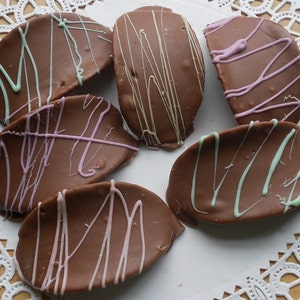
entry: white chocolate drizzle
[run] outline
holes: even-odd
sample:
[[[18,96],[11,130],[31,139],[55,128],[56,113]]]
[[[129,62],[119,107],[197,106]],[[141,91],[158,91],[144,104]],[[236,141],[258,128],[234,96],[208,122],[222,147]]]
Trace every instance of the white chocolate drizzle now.
[[[158,93],[168,117],[169,118],[164,121],[170,125],[176,137],[177,145],[182,145],[186,135],[186,130],[181,109],[181,103],[183,100],[178,97],[176,84],[173,75],[173,69],[176,67],[169,57],[169,52],[168,45],[165,36],[164,14],[163,9],[159,12],[151,10],[152,19],[155,30],[154,35],[158,44],[158,50],[154,51],[149,37],[145,29],[137,29],[131,19],[129,14],[123,14],[125,30],[125,43],[129,50],[129,55],[125,54],[122,45],[118,24],[117,22],[114,29],[119,45],[127,81],[130,84],[132,101],[138,120],[141,133],[140,139],[144,141],[146,145],[156,147],[161,145],[155,122],[155,114],[152,105],[158,99],[151,99],[152,90],[156,90]],[[201,78],[204,78],[204,62],[198,47],[196,39],[189,24],[185,18],[181,17],[184,25],[189,45],[191,57],[193,61],[194,71],[197,76],[200,93],[203,94]],[[135,75],[137,68],[133,54],[130,32],[134,33],[139,43],[134,46],[140,49],[140,56],[142,60],[141,76],[137,79]],[[141,88],[141,84],[145,85],[147,96],[143,99]],[[159,54],[157,59],[156,51]]]

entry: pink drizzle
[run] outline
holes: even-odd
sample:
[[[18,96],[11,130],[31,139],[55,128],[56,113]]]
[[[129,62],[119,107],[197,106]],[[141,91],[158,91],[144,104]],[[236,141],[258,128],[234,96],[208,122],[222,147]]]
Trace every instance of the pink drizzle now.
[[[133,228],[133,220],[137,214],[139,217],[140,229],[141,257],[134,258],[139,262],[139,274],[143,270],[145,258],[145,239],[143,223],[143,206],[141,200],[137,200],[131,212],[130,212],[123,194],[116,188],[114,180],[111,180],[111,187],[109,192],[99,209],[95,211],[95,215],[90,224],[87,224],[87,228],[83,235],[74,249],[70,249],[69,244],[69,236],[71,229],[69,229],[69,222],[66,201],[66,190],[59,194],[57,198],[57,218],[55,235],[48,265],[45,268],[44,277],[41,290],[49,291],[50,286],[54,283],[54,293],[63,295],[67,286],[69,276],[68,267],[71,262],[72,257],[76,254],[84,242],[89,236],[90,231],[96,224],[97,220],[105,217],[103,211],[106,206],[109,206],[109,212],[107,218],[107,223],[105,232],[102,241],[100,237],[100,243],[95,242],[95,248],[98,244],[98,259],[95,265],[88,289],[91,290],[94,285],[96,277],[99,272],[99,266],[104,261],[104,270],[102,276],[101,286],[106,287],[106,277],[110,261],[110,253],[116,249],[111,248],[111,240],[112,236],[114,207],[116,201],[121,201],[127,222],[127,228],[124,236],[119,238],[123,240],[121,252],[117,266],[113,283],[117,284],[120,278],[124,282],[128,259],[131,233]],[[39,246],[42,233],[41,222],[40,205],[38,205],[37,220],[37,236],[34,257],[34,262],[38,261],[39,253]],[[34,263],[32,273],[32,283],[35,284],[35,278],[39,276],[37,268],[37,263]],[[56,264],[56,270],[53,269]],[[61,280],[61,286],[59,286]]]

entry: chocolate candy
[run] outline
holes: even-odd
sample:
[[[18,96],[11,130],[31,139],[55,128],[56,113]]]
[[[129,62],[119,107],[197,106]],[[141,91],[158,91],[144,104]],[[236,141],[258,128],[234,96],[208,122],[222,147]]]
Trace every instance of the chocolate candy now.
[[[185,151],[176,161],[171,170],[167,192],[167,200],[171,208],[179,218],[191,225],[196,225],[199,220],[214,223],[235,223],[263,218],[283,214],[300,206],[300,185],[298,181],[300,177],[300,165],[299,156],[300,146],[299,127],[292,122],[280,122],[273,120],[266,122],[252,122],[248,125],[242,125],[220,133],[214,133],[204,136],[200,140]]]
[[[60,98],[72,90],[83,85],[86,81],[100,73],[104,68],[112,62],[112,55],[111,30],[88,18],[71,13],[57,13],[36,17],[14,29],[0,41],[0,55],[1,59],[0,72],[0,121],[7,124],[21,116],[55,99]]]
[[[77,96],[62,98],[42,107],[6,126],[0,134],[0,176],[1,180],[0,193],[0,208],[9,217],[23,217],[37,205],[37,203],[55,195],[64,188],[72,188],[84,184],[98,181],[133,158],[138,149],[136,140],[124,130],[121,116],[118,110],[107,100],[90,95]]]
[[[173,149],[181,145],[185,139],[193,130],[193,121],[202,100],[204,80],[204,64],[201,50],[197,37],[188,23],[183,17],[163,7],[154,6],[141,8],[123,15],[116,21],[113,32],[113,43],[114,63],[120,107],[123,115],[128,125],[134,134],[149,147]]]
[[[139,186],[122,182],[116,182],[112,181],[87,185],[73,190],[60,192],[58,196],[42,203],[31,213],[25,219],[19,232],[19,240],[15,254],[18,272],[22,279],[39,289],[61,295],[67,293],[94,289],[112,284],[116,284],[142,272],[154,263],[169,250],[174,239],[182,232],[184,228],[163,201],[155,194]]]
[[[269,121],[274,118],[280,120],[291,121],[297,123],[300,119],[300,54],[299,49],[294,39],[283,26],[266,19],[236,16],[208,25],[205,31],[206,40],[212,59],[215,64],[224,89],[225,95],[237,121],[241,124],[247,124],[251,121]]]

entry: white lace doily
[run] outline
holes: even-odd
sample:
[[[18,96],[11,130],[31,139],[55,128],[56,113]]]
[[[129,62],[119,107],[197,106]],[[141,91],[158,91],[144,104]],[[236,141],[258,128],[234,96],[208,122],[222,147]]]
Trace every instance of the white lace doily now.
[[[4,289],[4,291],[0,298],[3,300],[11,300],[15,296],[23,292],[27,297],[28,300],[28,295],[30,295],[31,299],[40,299],[40,294],[34,291],[27,285],[20,281],[13,281],[15,274],[15,270],[13,260],[8,251],[0,241],[0,265],[4,270],[4,271],[0,278],[0,287]]]
[[[257,17],[266,17],[277,23],[282,24],[295,38],[300,48],[300,0],[262,0],[258,1],[252,0],[213,0],[211,1],[217,3],[219,7],[226,7],[230,6],[233,10],[238,11],[248,16]]]
[[[74,12],[77,8],[87,6],[85,5],[89,4],[95,1],[93,0],[47,0],[43,1],[21,0],[17,1],[9,0],[5,0],[0,2],[0,33],[7,33],[17,25],[24,22],[34,16],[57,11]],[[1,4],[4,2],[6,4]]]
[[[287,28],[290,33],[294,35],[300,48],[300,33],[299,29],[300,19],[300,0],[262,0],[258,1],[252,0],[207,0],[213,5],[217,5],[221,8],[226,7],[231,7],[233,11],[238,11],[249,16],[256,16],[261,17],[266,16],[275,22],[280,23]],[[19,1],[5,0],[0,3],[0,33],[6,33],[8,32],[17,25],[27,20],[33,16],[49,12],[60,11],[71,12],[83,7],[96,1],[94,0],[47,0],[43,1],[21,0]],[[3,2],[6,4],[1,4]]]
[[[223,298],[216,298],[213,300],[246,300],[244,299],[255,300],[261,299],[270,300],[276,300],[279,298],[289,300],[299,299],[300,271],[300,242],[299,235],[295,235],[295,241],[292,243],[287,245],[286,251],[278,253],[278,261],[270,261],[270,267],[267,269],[261,269],[261,275],[257,277],[247,277],[245,286],[236,286],[236,290],[233,292],[224,292]]]
[[[278,257],[269,262],[269,266],[259,270],[259,275],[255,276],[247,276],[245,273],[245,285],[229,286],[224,292],[224,296],[213,299],[234,300],[255,300],[262,299],[269,300],[284,299],[288,300],[299,299],[300,292],[300,239],[297,231],[292,241],[287,241],[287,245],[283,250],[278,252]],[[234,11],[250,16],[266,17],[285,26],[288,30],[295,38],[300,48],[300,0],[262,0],[258,1],[250,0],[209,0],[207,4],[219,9],[228,9],[229,7]],[[22,0],[18,1],[0,0],[0,33],[7,33],[17,25],[36,15],[56,11],[61,11],[72,12],[98,1],[96,0],[46,0],[40,1]],[[26,299],[41,299],[41,295],[22,282],[15,278],[15,270],[11,252],[16,244],[16,241],[9,241],[12,237],[5,236],[4,232],[0,227],[0,272],[0,291],[1,299],[13,299],[13,296],[22,293],[27,294]],[[190,299],[196,300],[197,299],[202,300],[201,296],[196,296]],[[197,0],[200,2],[206,0]]]

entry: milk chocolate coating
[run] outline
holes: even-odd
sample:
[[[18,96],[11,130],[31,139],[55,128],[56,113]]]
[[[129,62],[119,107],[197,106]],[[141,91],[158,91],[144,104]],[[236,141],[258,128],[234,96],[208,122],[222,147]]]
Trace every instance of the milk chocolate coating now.
[[[248,125],[242,125],[220,133],[213,133],[203,137],[196,143],[186,150],[175,162],[170,173],[169,183],[166,195],[170,207],[179,218],[191,225],[196,225],[199,220],[214,223],[235,223],[253,220],[283,214],[300,206],[300,171],[300,163],[299,158],[300,144],[299,127],[292,122],[281,122],[273,121],[252,123]]]
[[[201,103],[205,75],[203,57],[197,37],[188,23],[183,17],[166,8],[154,6],[156,7],[144,7],[123,15],[116,21],[113,32],[113,44],[114,64],[120,107],[123,115],[128,125],[134,134],[149,147],[164,147],[168,149],[173,149],[183,144],[187,135],[193,131],[193,120]]]
[[[55,195],[64,188],[70,189],[80,185],[97,181],[132,159],[138,149],[136,140],[123,129],[123,124],[120,112],[107,100],[91,95],[77,96],[62,98],[42,107],[27,115],[20,118],[9,125],[0,133],[0,176],[1,180],[0,193],[0,209],[15,218],[19,214],[21,218],[35,207],[37,203]]]
[[[220,80],[223,86],[226,97],[237,121],[241,124],[247,124],[251,121],[269,121],[274,118],[278,120],[291,121],[297,123],[300,119],[300,54],[299,49],[293,37],[281,25],[265,19],[246,17],[232,17],[209,25],[205,30],[206,41],[212,58],[216,66]]]
[[[21,25],[10,32],[1,40],[0,45],[1,68],[0,73],[0,122],[9,123],[22,115],[63,96],[70,91],[78,87],[97,74],[112,62],[112,37],[111,30],[88,18],[70,13],[57,13],[37,17]]]
[[[184,228],[164,202],[155,194],[139,186],[122,182],[112,182],[98,183],[63,192],[56,197],[42,203],[30,214],[25,219],[19,232],[19,240],[15,254],[18,272],[22,279],[39,289],[61,295],[67,293],[88,290],[118,283],[142,272],[154,263],[169,250],[174,239],[182,232]]]

